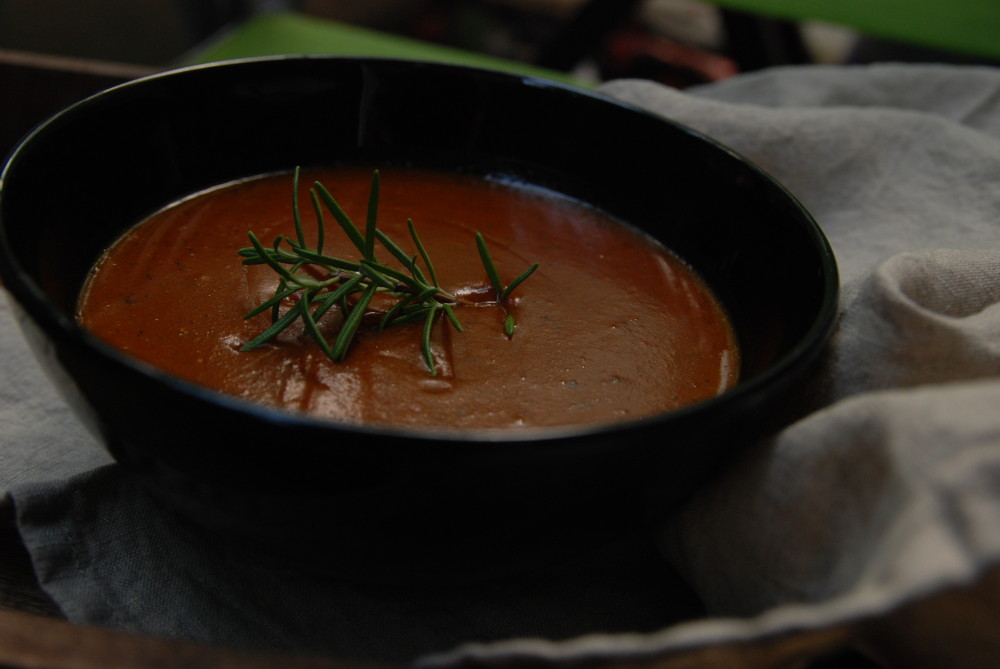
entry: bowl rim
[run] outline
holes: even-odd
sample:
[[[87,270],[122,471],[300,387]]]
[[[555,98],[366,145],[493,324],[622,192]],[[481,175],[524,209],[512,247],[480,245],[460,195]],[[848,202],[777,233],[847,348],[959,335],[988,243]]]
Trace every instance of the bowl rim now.
[[[809,365],[819,354],[832,334],[839,309],[839,272],[832,246],[812,215],[786,186],[750,159],[720,141],[679,121],[599,92],[532,74],[522,74],[477,66],[408,58],[311,54],[294,54],[243,58],[195,64],[152,73],[93,93],[43,119],[13,147],[0,170],[0,286],[47,336],[62,343],[91,350],[112,361],[184,395],[230,411],[252,415],[257,420],[271,424],[291,425],[441,444],[482,445],[550,442],[646,429],[667,423],[682,421],[695,414],[713,411],[767,389],[798,369]],[[39,286],[28,278],[11,251],[2,219],[2,207],[8,175],[23,154],[29,151],[34,139],[81,108],[128,90],[167,78],[185,77],[193,72],[287,62],[293,64],[305,61],[335,61],[379,65],[404,65],[465,72],[478,77],[492,77],[531,86],[558,90],[666,123],[725,154],[774,188],[799,214],[811,245],[816,249],[823,283],[822,299],[809,327],[790,349],[758,373],[718,395],[692,404],[644,417],[620,421],[550,427],[493,429],[408,428],[340,422],[246,400],[179,378],[107,344],[77,324],[50,301]]]

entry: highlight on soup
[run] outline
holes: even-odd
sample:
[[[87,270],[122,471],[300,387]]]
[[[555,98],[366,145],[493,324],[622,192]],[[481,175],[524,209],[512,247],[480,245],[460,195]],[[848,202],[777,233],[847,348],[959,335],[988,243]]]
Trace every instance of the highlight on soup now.
[[[352,424],[440,430],[514,429],[608,423],[651,416],[716,396],[737,382],[739,349],[725,311],[701,278],[678,257],[648,236],[592,208],[557,193],[501,179],[409,168],[381,169],[376,228],[399,247],[396,256],[377,243],[378,263],[399,273],[433,274],[449,305],[384,328],[387,316],[404,300],[388,286],[331,300],[314,325],[305,317],[288,322],[303,293],[281,295],[282,274],[263,261],[246,265],[249,230],[262,241],[257,250],[267,253],[274,238],[302,239],[309,249],[357,261],[364,249],[334,222],[315,221],[316,213],[302,206],[302,225],[297,228],[294,202],[311,202],[317,185],[363,230],[371,208],[372,168],[342,167],[304,171],[300,178],[285,173],[260,176],[218,186],[168,206],[126,232],[97,262],[79,298],[78,322],[106,342],[177,377],[243,399]],[[285,265],[320,282],[330,279],[330,269]],[[287,326],[267,342],[247,347],[284,316]],[[348,343],[334,356],[322,341],[336,342],[346,326],[352,328]],[[517,286],[502,298],[496,293]]]

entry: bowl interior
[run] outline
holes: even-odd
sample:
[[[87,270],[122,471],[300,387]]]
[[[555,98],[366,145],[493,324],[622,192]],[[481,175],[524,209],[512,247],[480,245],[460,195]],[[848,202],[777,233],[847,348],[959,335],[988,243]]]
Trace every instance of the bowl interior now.
[[[289,61],[274,60],[204,68],[159,77],[86,101],[41,129],[28,148],[17,153],[4,178],[4,234],[20,268],[62,315],[71,314],[80,284],[95,259],[119,233],[159,207],[191,193],[233,179],[304,165],[345,164],[402,164],[512,176],[571,195],[650,232],[692,264],[713,286],[734,318],[744,352],[743,379],[750,380],[803,340],[828,297],[832,259],[809,215],[769,176],[702,136],[659,118],[555,85],[531,85],[516,77],[427,64],[306,59],[289,66]]]

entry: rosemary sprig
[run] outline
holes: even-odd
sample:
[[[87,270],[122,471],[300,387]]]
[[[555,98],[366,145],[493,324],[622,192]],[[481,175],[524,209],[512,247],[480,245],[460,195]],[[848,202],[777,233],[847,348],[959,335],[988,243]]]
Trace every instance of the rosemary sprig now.
[[[477,246],[481,259],[496,295],[496,301],[500,303],[504,302],[515,289],[537,269],[539,263],[535,263],[531,266],[523,273],[513,280],[509,285],[505,286],[502,283],[484,238],[481,233],[476,232],[476,239]]]
[[[380,318],[377,329],[408,323],[422,322],[421,345],[424,362],[432,376],[438,372],[430,342],[433,326],[441,313],[459,333],[464,329],[454,310],[463,303],[454,295],[440,286],[434,265],[411,220],[406,221],[409,233],[417,254],[410,256],[377,226],[381,174],[375,169],[371,181],[365,225],[363,232],[345,212],[327,188],[317,181],[309,190],[317,227],[317,243],[311,248],[306,240],[298,198],[300,169],[296,168],[293,175],[293,213],[295,236],[278,235],[270,247],[264,245],[251,230],[248,234],[251,245],[238,251],[244,265],[266,265],[278,275],[279,280],[273,295],[248,313],[246,319],[270,310],[271,325],[244,345],[241,350],[248,351],[265,345],[294,323],[301,319],[305,333],[333,360],[342,361],[360,328],[369,306],[376,294],[390,295],[398,300]],[[504,313],[503,329],[508,337],[513,336],[516,324],[506,305],[511,293],[538,268],[537,262],[508,284],[504,285],[483,236],[476,232],[476,244],[488,279],[494,291],[494,302]],[[361,256],[355,262],[323,253],[325,237],[324,209],[329,212]],[[344,320],[332,343],[328,341],[317,323],[334,306],[342,311]],[[376,243],[380,244],[403,268],[398,270],[376,259]]]

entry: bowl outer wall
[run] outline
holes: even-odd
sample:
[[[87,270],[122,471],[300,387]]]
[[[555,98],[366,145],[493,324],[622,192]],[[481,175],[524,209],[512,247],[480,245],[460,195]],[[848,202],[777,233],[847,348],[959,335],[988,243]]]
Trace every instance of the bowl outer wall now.
[[[678,124],[587,92],[524,77],[446,65],[407,61],[313,57],[259,59],[179,70],[129,83],[83,101],[43,124],[12,154],[0,185],[0,269],[40,361],[73,406],[118,459],[174,507],[210,525],[287,544],[310,543],[320,522],[345,563],[383,572],[425,561],[444,569],[487,561],[511,566],[558,547],[596,541],[648,523],[692,490],[717,464],[749,442],[811,364],[829,336],[836,311],[837,277],[832,252],[811,216],[773,179],[728,149]],[[620,425],[474,438],[347,427],[254,406],[185,384],[111,350],[77,328],[72,319],[78,290],[96,258],[121,232],[165,204],[219,183],[296,166],[339,164],[407,165],[513,177],[576,197],[651,233],[693,265],[715,289],[732,315],[743,351],[743,383],[720,398],[655,418]]]

